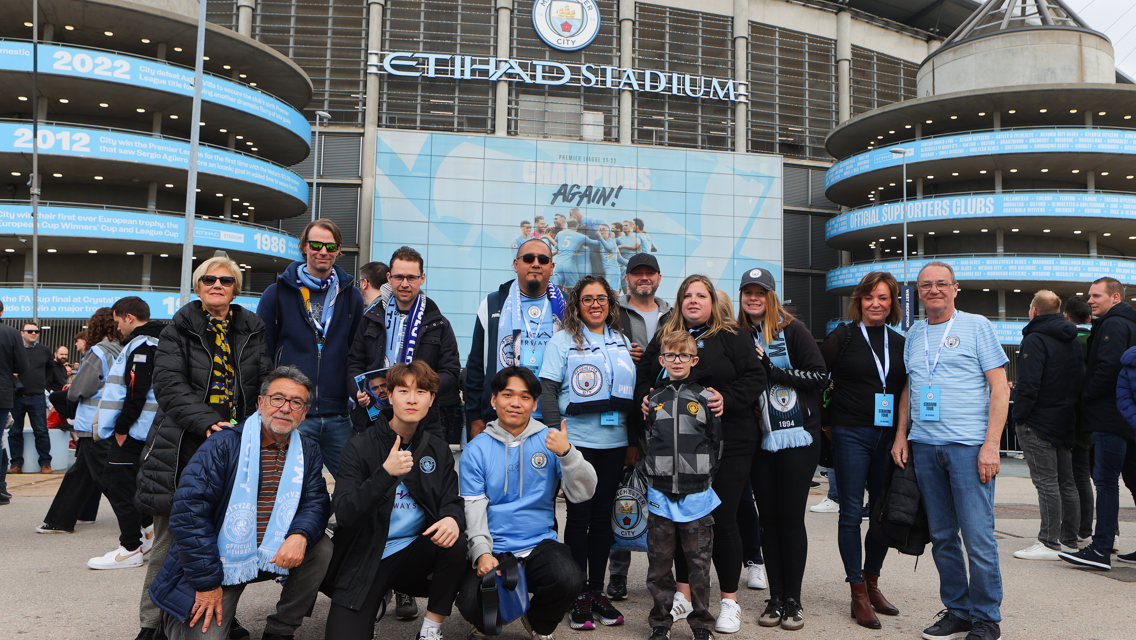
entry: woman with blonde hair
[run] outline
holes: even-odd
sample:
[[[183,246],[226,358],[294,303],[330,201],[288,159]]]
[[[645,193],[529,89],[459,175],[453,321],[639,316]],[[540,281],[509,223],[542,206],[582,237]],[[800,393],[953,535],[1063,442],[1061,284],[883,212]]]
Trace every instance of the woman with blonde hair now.
[[[765,389],[766,377],[749,338],[740,331],[728,313],[724,313],[720,295],[709,278],[702,275],[691,275],[680,284],[675,305],[679,312],[672,314],[647,347],[638,365],[635,396],[643,404],[652,389],[658,386],[664,371],[660,363],[660,337],[674,331],[687,331],[696,339],[699,360],[690,372],[690,379],[713,393],[709,408],[721,417],[724,447],[719,469],[712,486],[722,503],[713,513],[714,523],[713,559],[721,592],[720,608],[715,629],[719,633],[735,633],[740,630],[741,610],[737,602],[737,593],[742,561],[742,545],[736,518],[746,479],[750,476],[753,456],[758,446],[758,426],[752,409],[754,401]],[[675,565],[678,590],[672,615],[683,618],[692,611],[686,560],[680,549],[676,549]]]
[[[761,522],[761,539],[770,595],[765,609],[758,621],[761,626],[797,630],[803,627],[801,589],[807,554],[807,539],[804,516],[811,480],[820,456],[819,391],[828,385],[825,365],[815,340],[807,327],[783,308],[775,291],[775,280],[768,270],[756,268],[744,272],[740,284],[741,297],[738,323],[750,342],[749,347],[759,358],[771,384],[760,405],[762,439],[760,449],[755,456],[751,481]]]

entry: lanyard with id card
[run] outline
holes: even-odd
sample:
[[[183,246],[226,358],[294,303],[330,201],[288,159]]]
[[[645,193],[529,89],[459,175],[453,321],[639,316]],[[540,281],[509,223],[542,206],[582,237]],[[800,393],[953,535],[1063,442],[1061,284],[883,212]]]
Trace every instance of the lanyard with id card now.
[[[884,326],[883,345],[884,359],[882,364],[871,345],[866,327],[860,323],[860,329],[872,355],[881,382],[882,392],[874,394],[874,426],[881,427],[894,427],[894,395],[886,392],[887,377],[890,371],[889,330]]]
[[[932,384],[919,386],[920,421],[936,422],[940,420],[940,406],[941,402],[940,387]],[[927,324],[924,335],[925,359],[928,375],[928,382],[933,383],[934,373],[938,366],[944,345],[945,345],[958,312],[957,309],[946,325],[933,363],[930,359],[929,334],[930,323]]]

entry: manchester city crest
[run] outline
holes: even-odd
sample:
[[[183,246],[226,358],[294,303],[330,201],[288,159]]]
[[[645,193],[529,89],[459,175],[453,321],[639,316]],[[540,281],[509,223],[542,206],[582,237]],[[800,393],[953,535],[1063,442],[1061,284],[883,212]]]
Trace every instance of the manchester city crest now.
[[[535,452],[530,459],[530,463],[533,468],[539,470],[543,469],[547,466],[548,460],[548,456],[542,452]]]
[[[513,366],[516,364],[515,359],[515,355],[513,343],[515,338],[511,335],[506,335],[502,337],[499,346],[499,359],[507,366]]]
[[[792,409],[797,404],[797,394],[795,390],[790,387],[777,385],[773,385],[771,389],[773,402],[776,404],[776,408],[782,412],[786,412]]]
[[[235,541],[240,541],[247,537],[256,528],[256,518],[255,509],[252,503],[239,503],[228,508],[224,522],[225,532],[229,539]]]
[[[598,33],[600,22],[600,14],[595,0],[536,0],[533,5],[532,15],[534,27],[540,38],[553,48],[564,51],[575,51],[588,46],[595,38]]]
[[[436,466],[435,460],[430,456],[425,456],[420,459],[419,466],[422,473],[426,474],[430,474],[435,470]]]
[[[589,364],[583,364],[576,368],[572,374],[571,383],[572,389],[578,396],[587,397],[594,395],[601,389],[603,382],[603,374],[596,366]]]
[[[617,541],[634,540],[645,534],[647,526],[647,504],[646,497],[639,491],[630,487],[621,487],[616,494],[613,506],[612,517],[612,528]]]
[[[953,349],[958,347],[960,343],[959,337],[955,336],[949,336],[946,341],[947,348]]]

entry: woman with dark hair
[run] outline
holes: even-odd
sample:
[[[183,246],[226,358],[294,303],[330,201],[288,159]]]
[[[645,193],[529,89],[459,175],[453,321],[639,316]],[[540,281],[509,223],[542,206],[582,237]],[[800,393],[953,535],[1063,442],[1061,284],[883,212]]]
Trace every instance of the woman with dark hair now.
[[[815,341],[808,328],[783,308],[775,292],[775,280],[769,271],[755,267],[742,275],[738,324],[750,340],[750,347],[760,359],[771,386],[760,404],[762,440],[753,465],[751,480],[760,517],[762,543],[770,596],[758,621],[761,626],[797,630],[803,627],[801,590],[807,555],[807,536],[804,519],[810,485],[820,454],[819,392],[828,384],[825,365]]]
[[[102,479],[111,440],[95,440],[92,436],[92,428],[105,381],[111,364],[122,349],[121,336],[109,307],[102,307],[88,321],[87,336],[89,348],[78,373],[67,390],[68,403],[76,408],[72,434],[76,441],[75,462],[64,476],[42,525],[36,529],[38,533],[72,533],[82,510],[86,521],[93,521],[97,511],[97,501],[94,511],[84,508],[91,498],[93,490],[106,491]]]
[[[594,628],[594,617],[607,626],[623,624],[623,616],[602,592],[609,552],[613,542],[611,514],[628,449],[627,415],[634,407],[635,369],[628,342],[620,330],[617,296],[604,278],[588,275],[579,279],[568,295],[562,327],[547,344],[540,374],[542,389],[540,406],[544,424],[565,428],[570,445],[578,449],[597,472],[597,483],[592,499],[578,503],[568,502],[564,540],[588,580],[569,613],[571,627],[578,630]]]
[[[885,272],[873,272],[866,275],[853,292],[848,312],[852,322],[838,326],[821,345],[821,352],[831,375],[833,393],[830,405],[832,445],[840,497],[838,544],[852,596],[852,613],[861,626],[878,630],[881,626],[875,612],[895,616],[899,612],[881,593],[877,585],[887,548],[870,535],[863,539],[863,565],[861,551],[861,529],[864,489],[866,485],[870,504],[877,500],[891,463],[889,454],[895,437],[894,408],[907,380],[903,357],[905,337],[886,326],[900,322],[899,288],[895,277]]]
[[[719,633],[735,633],[740,630],[741,610],[736,600],[742,561],[742,544],[737,524],[738,508],[758,444],[758,428],[752,408],[755,400],[765,389],[766,377],[750,340],[724,312],[717,292],[711,280],[702,274],[686,277],[679,287],[675,305],[679,312],[672,313],[650,342],[639,362],[635,398],[644,404],[642,410],[646,413],[645,401],[651,390],[658,386],[664,371],[660,362],[660,337],[674,331],[688,331],[696,340],[699,360],[688,377],[714,393],[709,403],[712,411],[721,413],[724,448],[719,469],[712,486],[722,503],[713,511],[714,525],[713,559],[721,592],[721,601],[715,631]],[[676,548],[675,565],[678,590],[672,615],[683,618],[692,611],[686,557]]]

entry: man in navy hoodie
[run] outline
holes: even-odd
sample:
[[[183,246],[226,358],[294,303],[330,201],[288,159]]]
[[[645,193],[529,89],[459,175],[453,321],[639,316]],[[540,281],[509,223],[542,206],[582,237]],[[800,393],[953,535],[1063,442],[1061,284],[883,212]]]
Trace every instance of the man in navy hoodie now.
[[[292,263],[262,295],[257,312],[266,325],[265,340],[274,366],[295,365],[313,382],[315,390],[306,418],[300,425],[300,432],[318,442],[326,466],[333,476],[337,474],[340,452],[352,433],[348,400],[350,395],[345,376],[349,347],[363,314],[363,301],[360,293],[352,284],[352,277],[334,264],[342,249],[342,234],[335,223],[324,218],[309,223],[300,237],[300,249],[305,261]]]

